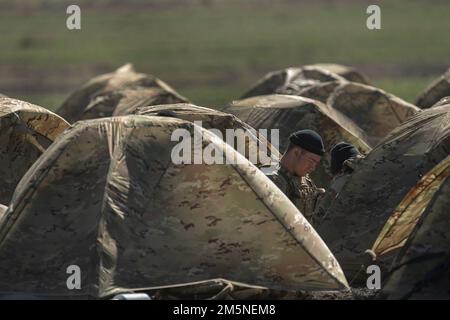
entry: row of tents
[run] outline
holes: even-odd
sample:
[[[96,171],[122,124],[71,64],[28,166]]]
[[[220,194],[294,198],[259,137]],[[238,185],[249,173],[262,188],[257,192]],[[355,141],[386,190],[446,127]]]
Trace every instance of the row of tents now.
[[[271,72],[239,99],[217,110],[196,106],[160,79],[135,71],[131,65],[125,65],[114,72],[93,78],[73,93],[55,113],[26,102],[6,97],[0,97],[0,175],[3,183],[0,187],[0,284],[1,297],[88,298],[108,298],[122,292],[146,292],[157,298],[311,298],[318,292],[337,291],[335,297],[351,297],[350,287],[365,287],[367,277],[365,267],[374,263],[381,267],[383,286],[374,298],[448,298],[450,246],[448,215],[450,158],[450,100],[450,72],[445,74],[422,93],[414,105],[370,85],[366,77],[353,69],[339,65],[320,64]],[[282,192],[257,168],[265,163],[251,164],[246,158],[207,129],[217,130],[238,129],[279,129],[282,154],[289,134],[300,129],[314,129],[322,135],[327,151],[340,141],[350,142],[366,155],[327,210],[320,224],[314,229]],[[202,134],[205,142],[243,159],[238,165],[174,164],[170,157],[175,143],[170,134],[180,128]],[[327,188],[331,180],[329,157],[325,158],[312,177],[318,186]],[[80,266],[81,290],[68,290],[66,268],[72,265]],[[270,138],[255,134],[253,140],[270,144]],[[202,129],[192,122],[202,120]]]

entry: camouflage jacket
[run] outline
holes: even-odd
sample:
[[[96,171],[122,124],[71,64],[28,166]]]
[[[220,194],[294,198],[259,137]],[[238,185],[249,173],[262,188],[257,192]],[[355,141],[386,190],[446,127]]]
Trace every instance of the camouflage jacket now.
[[[266,174],[278,187],[294,204],[309,222],[314,225],[313,216],[318,197],[321,193],[312,180],[309,176],[299,178],[291,174],[279,165],[276,169]]]

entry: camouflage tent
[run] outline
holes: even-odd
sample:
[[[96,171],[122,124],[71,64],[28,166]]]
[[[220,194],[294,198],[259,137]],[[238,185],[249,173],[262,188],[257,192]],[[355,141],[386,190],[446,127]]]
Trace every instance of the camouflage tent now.
[[[289,135],[295,131],[302,129],[312,129],[320,133],[324,141],[327,152],[337,143],[341,141],[347,141],[358,147],[362,153],[366,153],[371,149],[366,142],[367,138],[363,131],[355,124],[343,114],[318,101],[302,97],[283,95],[267,95],[235,101],[224,109],[225,111],[234,114],[242,120],[257,129],[279,129],[280,151],[284,152],[287,145]],[[312,176],[315,182],[320,186],[327,186],[331,179],[331,175],[326,168],[329,168],[329,159],[324,157],[323,165],[317,168]]]
[[[441,99],[447,96],[450,96],[450,68],[446,73],[431,83],[425,90],[425,91],[420,94],[416,101],[416,105],[422,108],[430,108],[435,104]]]
[[[349,81],[354,82],[365,84],[369,84],[369,82],[366,76],[359,72],[354,68],[343,65],[331,63],[320,63],[316,64],[311,65],[317,67],[327,70],[344,78]]]
[[[189,122],[173,118],[131,115],[78,122],[58,139],[31,168],[18,185],[8,210],[0,222],[0,293],[33,293],[45,297],[76,298],[105,298],[118,293],[163,287],[218,278],[278,290],[333,290],[346,288],[347,284],[338,263],[316,232],[284,195],[254,166],[215,135]],[[178,129],[187,132],[190,137],[197,131],[203,136],[202,151],[212,146],[226,157],[237,156],[242,164],[174,164],[173,154],[181,142],[171,140],[173,132]],[[65,272],[70,265],[80,269],[81,290],[69,290],[67,284],[69,275]]]
[[[366,132],[369,137],[369,142],[374,145],[387,135],[390,131],[398,126],[421,109],[395,96],[375,87],[354,83],[345,83],[337,87],[327,100],[327,104],[346,115],[362,128]]]
[[[4,205],[0,204],[0,220],[4,214],[7,210],[8,207]]]
[[[303,92],[324,83],[333,82],[324,88],[316,89],[317,96],[323,99],[330,93],[335,86],[336,82],[347,82],[344,78],[325,69],[315,66],[306,66],[299,68],[287,68],[269,73],[239,99],[257,96],[272,94],[279,94],[302,95]],[[309,97],[314,98],[318,98],[311,95],[315,92],[309,91]]]
[[[224,300],[264,300],[268,299],[285,300],[352,300],[365,297],[356,292],[350,290],[334,291],[304,291],[268,290],[267,288],[235,282],[224,279],[211,279],[213,280],[201,281],[173,286],[156,287],[151,289],[145,289],[134,291],[138,293],[146,293],[155,300],[182,299],[192,299],[193,296],[196,299]]]
[[[136,72],[130,63],[121,67],[114,72],[98,76],[92,79],[83,85],[73,93],[69,97],[57,111],[57,113],[72,123],[76,121],[110,116],[114,114],[119,115],[132,113],[135,108],[152,104],[158,104],[187,102],[187,99],[181,96],[167,84],[159,79],[150,75]]]
[[[448,104],[450,104],[450,96],[446,96],[448,97],[445,97],[441,99],[435,104],[432,106],[434,107],[443,105]]]
[[[431,201],[425,210],[413,232],[399,254],[398,258],[390,274],[382,288],[379,298],[398,299],[450,299],[450,236],[449,232],[450,228],[450,175],[446,179],[435,193]]]
[[[326,103],[331,94],[335,91],[334,90],[342,84],[342,81],[336,80],[335,81],[331,81],[318,83],[304,88],[302,88],[296,91],[286,91],[286,94],[295,95],[317,100],[321,102]]]
[[[394,211],[389,218],[371,249],[375,256],[378,257],[392,252],[403,246],[437,189],[441,186],[443,182],[450,173],[450,155],[449,155],[425,175],[420,180],[408,193],[399,205]]]
[[[244,151],[237,148],[247,159],[251,159],[251,154],[252,150],[250,144],[250,139],[255,145],[256,157],[253,163],[259,166],[273,164],[279,161],[280,155],[277,149],[270,144],[265,136],[261,135],[256,130],[233,115],[215,110],[190,104],[173,104],[165,105],[144,107],[136,109],[136,114],[152,116],[161,116],[159,115],[174,117],[192,122],[197,121],[201,121],[202,127],[209,130],[216,129],[220,131],[219,136],[224,140],[232,142],[232,146],[236,148],[235,140],[239,139],[239,135],[234,139],[227,139],[227,130],[240,130],[250,138],[245,140],[246,147]],[[260,153],[267,155],[267,159],[260,158]]]
[[[55,114],[45,109],[26,102],[10,98],[0,98],[0,178],[1,182],[0,187],[0,203],[8,204],[16,186],[19,181],[28,169],[61,132],[62,132],[69,126],[67,122]]]
[[[342,265],[347,277],[352,278],[360,269],[365,250],[371,247],[390,215],[397,207],[414,185],[429,171],[450,154],[450,105],[445,105],[421,112],[394,130],[360,163],[329,208],[318,230],[321,235],[330,246]]]
[[[89,110],[114,110],[111,116],[116,116],[133,114],[137,108],[145,106],[166,104],[186,102],[188,101],[174,92],[170,92],[162,88],[158,87],[144,88],[146,87],[131,87],[133,88],[120,89],[107,94],[98,99],[95,99],[89,106]]]

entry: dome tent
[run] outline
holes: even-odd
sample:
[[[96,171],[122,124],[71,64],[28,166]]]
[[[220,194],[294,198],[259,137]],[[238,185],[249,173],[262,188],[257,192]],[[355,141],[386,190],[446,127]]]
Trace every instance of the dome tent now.
[[[323,103],[326,103],[328,99],[335,89],[339,87],[342,83],[342,81],[337,80],[333,81],[325,82],[315,84],[298,90],[286,90],[285,94],[294,95],[312,99],[317,100]]]
[[[450,173],[450,154],[431,170],[421,178],[419,182],[411,189],[389,218],[371,249],[377,259],[386,255],[394,253],[403,246],[435,193],[440,187],[446,178]]]
[[[431,83],[418,97],[416,101],[416,105],[424,109],[429,108],[436,104],[438,101],[447,96],[450,96],[450,69],[448,69],[447,72]]]
[[[283,94],[300,96],[318,100],[325,103],[329,97],[338,86],[349,81],[364,84],[368,84],[367,78],[353,68],[343,65],[328,63],[318,63],[320,64],[306,65],[298,68],[293,67],[280,70],[269,73],[255,85],[245,94],[240,98],[242,99],[254,96],[273,94]]]
[[[325,104],[315,100],[296,96],[280,95],[267,95],[234,101],[223,110],[233,114],[256,129],[279,129],[280,151],[282,153],[286,150],[289,135],[297,130],[306,129],[311,129],[316,131],[322,136],[327,153],[337,142],[346,141],[355,145],[362,153],[366,153],[370,151],[370,147],[366,142],[366,136],[362,130],[349,119],[338,111],[334,110]],[[326,168],[329,168],[329,161],[328,157],[324,157],[323,162],[312,175],[312,177],[317,185],[326,187],[331,179],[331,175]]]
[[[197,121],[201,121],[202,127],[206,129],[218,129],[221,133],[221,139],[226,140],[227,130],[231,129],[235,130],[242,129],[253,138],[254,143],[257,144],[258,151],[264,152],[271,159],[262,159],[258,156],[256,166],[265,165],[277,162],[280,157],[278,150],[270,145],[266,137],[260,134],[250,126],[242,121],[234,115],[212,109],[189,104],[166,104],[168,105],[151,106],[138,108],[135,114],[153,116],[163,115],[173,117],[192,122]],[[249,140],[245,140],[246,145],[245,152],[242,154],[248,159],[250,159],[250,151]],[[233,144],[235,142],[233,138]]]
[[[348,287],[337,262],[315,231],[283,194],[257,168],[247,161],[234,165],[174,165],[171,159],[171,152],[178,142],[171,141],[171,133],[178,128],[190,131],[200,130],[205,141],[230,154],[238,156],[235,151],[211,133],[188,122],[172,118],[131,115],[78,122],[61,136],[29,170],[18,186],[7,212],[0,222],[0,289],[2,293],[20,292],[55,298],[107,298],[118,293],[220,278],[274,289],[295,290],[338,290]],[[81,274],[81,290],[68,290],[66,268],[72,265],[80,266]]]
[[[111,73],[100,75],[91,79],[71,94],[57,111],[57,113],[72,123],[76,121],[111,116],[118,109],[116,113],[126,114],[132,110],[137,106],[144,106],[150,104],[155,104],[187,102],[186,98],[181,96],[167,84],[154,76],[136,72],[131,64],[126,64]]]
[[[0,203],[8,204],[19,180],[42,153],[69,125],[65,120],[53,113],[45,109],[27,102],[5,97],[0,97],[0,178],[2,183],[0,185]]]
[[[102,96],[98,99],[96,99],[89,105],[87,109],[98,109],[96,110],[104,109],[113,110],[112,116],[116,116],[133,114],[136,109],[143,106],[178,103],[187,102],[187,100],[178,96],[172,92],[156,87],[144,88],[146,87],[129,87],[131,88],[120,89],[113,91]]]
[[[450,104],[422,111],[394,130],[368,154],[344,186],[337,197],[328,209],[322,222],[318,228],[318,232],[330,246],[342,265],[347,277],[352,278],[360,269],[364,256],[364,251],[371,247],[391,214],[397,207],[414,185],[428,172],[450,154]]]
[[[267,75],[260,80],[248,91],[239,99],[242,99],[257,96],[273,94],[278,94],[301,95],[301,91],[315,87],[321,84],[332,82],[347,82],[344,78],[323,68],[315,66],[306,66],[299,68],[288,68],[268,73]],[[323,90],[319,95],[320,96],[331,92],[331,88],[327,90]]]
[[[342,84],[334,90],[327,100],[327,104],[331,107],[341,112],[354,121],[360,128],[364,130],[369,137],[369,141],[372,145],[376,144],[392,130],[421,110],[419,108],[399,98],[380,89],[366,85],[351,82]]]
[[[401,250],[387,279],[383,285],[382,290],[378,298],[391,299],[449,299],[450,275],[450,252],[449,217],[450,197],[450,176],[447,176],[446,180],[442,183],[423,213],[408,240]]]
[[[329,71],[342,77],[351,82],[354,82],[364,84],[369,84],[369,82],[366,76],[359,72],[354,68],[347,66],[339,64],[331,63],[317,63],[319,64],[314,64],[310,66],[317,67],[318,67]]]

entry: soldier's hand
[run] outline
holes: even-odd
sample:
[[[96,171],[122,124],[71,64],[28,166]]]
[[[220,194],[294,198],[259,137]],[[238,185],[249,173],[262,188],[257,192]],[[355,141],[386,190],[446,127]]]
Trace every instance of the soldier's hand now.
[[[323,188],[316,188],[316,192],[318,195],[323,194],[327,191]]]

